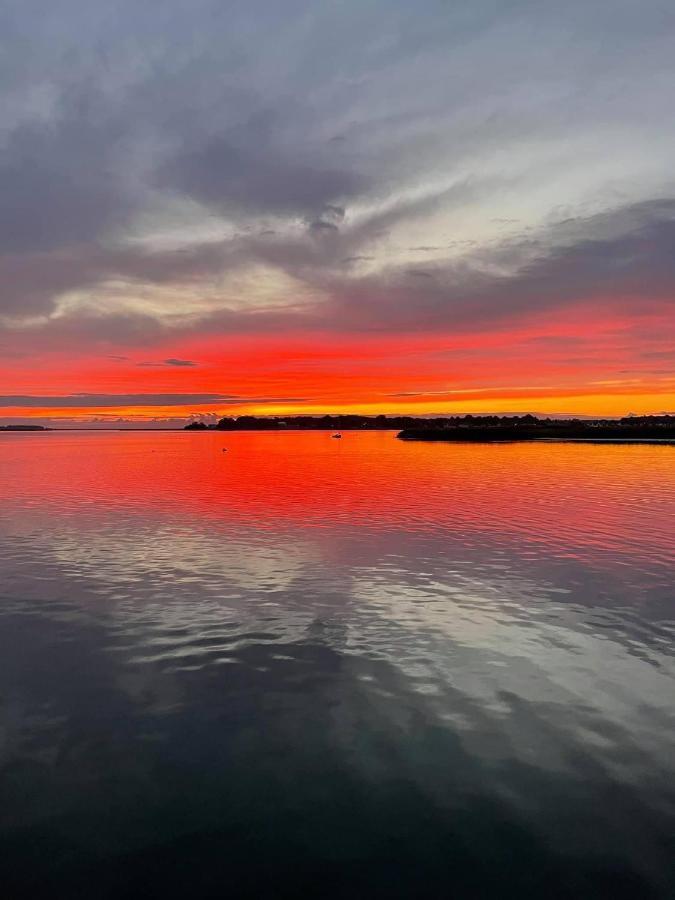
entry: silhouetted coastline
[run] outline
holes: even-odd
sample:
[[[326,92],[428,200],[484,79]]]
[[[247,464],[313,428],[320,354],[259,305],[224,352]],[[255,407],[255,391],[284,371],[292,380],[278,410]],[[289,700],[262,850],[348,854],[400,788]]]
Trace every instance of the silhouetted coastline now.
[[[185,430],[194,431],[262,431],[311,430],[329,430],[335,432],[353,430],[398,430],[414,427],[422,421],[418,417],[406,416],[369,416],[345,414],[313,416],[306,415],[294,416],[259,416],[245,415],[237,417],[224,417],[214,424],[207,424],[198,420],[185,426]]]
[[[45,426],[35,425],[6,425],[4,426],[0,425],[0,431],[21,432],[36,432],[49,431],[52,430]]]
[[[532,441],[551,440],[619,442],[643,442],[650,441],[675,443],[675,416],[632,416],[617,420],[593,420],[589,421],[540,419],[532,416],[515,417],[507,421],[492,422],[492,417],[466,417],[462,422],[443,425],[419,425],[401,430],[397,437],[403,440],[464,442]]]
[[[184,427],[189,431],[283,431],[292,430],[331,431],[396,430],[401,440],[482,442],[505,441],[570,440],[675,442],[675,416],[629,416],[618,420],[598,419],[593,420],[540,418],[529,414],[521,416],[455,416],[426,418],[410,416],[384,416],[339,415],[278,417],[254,416],[224,417],[214,424],[197,421]]]

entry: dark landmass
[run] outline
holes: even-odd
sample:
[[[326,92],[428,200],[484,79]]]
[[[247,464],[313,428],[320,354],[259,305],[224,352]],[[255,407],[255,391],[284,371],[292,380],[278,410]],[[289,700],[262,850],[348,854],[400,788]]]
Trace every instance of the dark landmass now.
[[[273,431],[296,430],[328,430],[336,432],[360,430],[397,430],[399,439],[408,440],[486,442],[495,441],[572,440],[625,441],[675,441],[675,416],[666,415],[650,416],[631,416],[616,420],[599,419],[595,420],[538,418],[532,415],[512,416],[457,416],[426,418],[410,416],[384,416],[341,415],[276,417],[243,415],[238,417],[224,417],[214,425],[196,421],[184,427],[189,431]]]
[[[7,425],[3,426],[0,426],[0,431],[23,432],[49,431],[50,429],[44,426],[34,425]]]
[[[398,436],[402,440],[466,442],[521,441],[554,440],[579,441],[640,442],[650,441],[675,443],[675,416],[632,416],[617,420],[595,420],[589,421],[540,419],[530,416],[504,418],[467,416],[460,420],[440,424],[435,420],[402,429]]]
[[[343,414],[343,415],[308,416],[304,415],[287,417],[275,416],[257,416],[245,415],[237,417],[226,417],[212,425],[197,421],[185,426],[186,431],[251,431],[320,430],[342,431],[357,430],[398,430],[414,427],[424,420],[411,416],[368,416]],[[446,420],[428,420],[432,421],[448,421]]]

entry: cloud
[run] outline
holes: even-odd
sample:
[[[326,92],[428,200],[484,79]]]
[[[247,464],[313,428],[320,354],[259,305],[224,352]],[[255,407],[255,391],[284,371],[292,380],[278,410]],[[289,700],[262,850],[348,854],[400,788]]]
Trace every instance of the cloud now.
[[[433,396],[439,396],[439,397],[451,395],[458,392],[457,391],[449,390],[437,390],[433,391],[408,391],[396,392],[386,395],[395,398],[411,398]]]
[[[203,144],[178,153],[161,167],[155,178],[157,187],[181,191],[204,205],[217,210],[301,216],[313,211],[342,209],[330,201],[352,197],[362,192],[367,183],[366,178],[356,171],[341,170],[319,165],[308,154],[306,160],[286,158],[282,148],[274,145],[275,129],[272,115],[244,123],[235,135],[231,137],[216,137]]]
[[[320,220],[316,220],[309,223],[308,228],[310,232],[316,235],[334,234],[338,232],[339,230],[338,226],[332,222]]]
[[[665,199],[644,202],[561,224],[543,227],[535,238],[510,239],[468,253],[450,262],[437,261],[433,271],[393,267],[386,273],[354,278],[342,285],[334,282],[334,319],[346,328],[392,331],[449,327],[456,329],[479,328],[552,311],[563,311],[577,305],[598,305],[621,312],[628,320],[639,320],[647,310],[672,310],[675,296],[675,200]],[[413,294],[410,287],[410,275],[417,276]]]
[[[0,407],[15,408],[56,408],[60,409],[73,408],[113,408],[165,406],[185,406],[207,404],[235,405],[257,403],[300,403],[307,402],[307,398],[280,397],[245,397],[234,395],[206,393],[202,394],[112,394],[77,393],[62,396],[48,395],[39,396],[31,395],[0,395]]]
[[[345,218],[346,212],[343,207],[327,203],[322,212],[323,218],[326,219],[331,219],[336,222],[342,222]]]
[[[197,365],[197,363],[193,361],[173,358],[168,358],[163,361],[164,365],[178,367],[193,367]]]
[[[613,5],[570,0],[562,17],[554,0],[530,6],[526,18],[517,4],[423,4],[420,10],[398,0],[319,6],[304,0],[219,5],[203,0],[187,5],[166,0],[160,20],[129,0],[112,0],[105,7],[79,0],[48,7],[14,3],[3,18],[2,118],[0,129],[0,327],[25,349],[157,344],[170,335],[269,333],[298,328],[331,331],[396,332],[430,329],[463,330],[599,301],[637,320],[649,304],[667,305],[674,292],[672,170],[675,126],[662,116],[671,101],[672,51],[659,0]],[[272,285],[262,298],[248,287],[263,280]],[[414,266],[419,253],[427,254],[424,270]]]
[[[115,145],[120,136],[121,123],[97,115],[95,109],[102,99],[84,88],[61,96],[53,120],[21,124],[8,136],[0,160],[0,189],[3,199],[0,215],[0,247],[3,253],[48,251],[91,240],[127,220],[140,199],[130,191],[123,173],[116,170],[122,159],[116,160]]]
[[[19,310],[21,299],[40,294],[46,304],[50,282],[84,292],[72,307],[64,306],[57,316],[38,322],[23,332],[14,330],[13,344],[24,335],[28,346],[43,329],[53,342],[101,339],[146,343],[165,338],[167,327],[182,334],[272,332],[296,329],[337,331],[390,332],[444,328],[456,330],[479,329],[584,304],[601,305],[637,322],[648,308],[666,310],[675,295],[675,200],[662,198],[543,226],[536,232],[469,248],[457,256],[433,259],[433,271],[397,265],[395,259],[361,276],[344,269],[344,250],[360,246],[350,233],[328,229],[338,243],[335,248],[296,237],[277,240],[273,245],[253,235],[177,250],[151,252],[135,248],[102,250],[90,257],[61,253],[28,259],[0,258],[0,271],[17,276],[4,278],[5,290],[13,291]],[[229,278],[256,265],[277,281],[282,273],[310,298],[302,304],[258,304],[248,289],[242,304],[236,303],[236,280],[228,294],[223,268],[229,268]],[[200,311],[191,298],[195,291],[205,297],[207,290],[214,299]],[[119,300],[132,294],[158,298],[117,307]],[[223,287],[213,287],[215,278]]]
[[[194,367],[198,365],[196,362],[189,360],[185,360],[173,358],[169,358],[158,362],[141,362],[137,363],[137,366],[142,367]]]

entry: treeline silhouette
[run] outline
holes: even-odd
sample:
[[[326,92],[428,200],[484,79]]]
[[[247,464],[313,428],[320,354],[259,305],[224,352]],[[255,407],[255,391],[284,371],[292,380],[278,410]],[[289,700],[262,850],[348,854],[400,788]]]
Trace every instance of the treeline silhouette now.
[[[201,421],[196,421],[185,426],[185,430],[207,430],[230,431],[255,430],[332,430],[336,431],[357,430],[399,430],[411,427],[429,427],[434,428],[455,426],[465,423],[496,425],[501,422],[512,423],[521,418],[495,416],[479,417],[471,416],[453,417],[422,418],[411,416],[388,416],[384,415],[370,416],[347,414],[312,416],[306,415],[285,417],[244,415],[236,417],[224,417],[214,424],[207,424]],[[533,416],[522,416],[524,423],[537,421]]]
[[[560,428],[589,430],[604,427],[616,429],[647,429],[651,432],[655,428],[675,429],[675,415],[629,416],[619,419],[568,419],[540,418],[530,414],[520,416],[476,415],[430,417],[338,414],[319,416],[262,416],[244,415],[236,417],[223,417],[216,423],[208,424],[202,421],[194,421],[184,427],[187,431],[238,431],[325,430],[339,431],[358,430],[408,430],[435,432],[452,429],[540,429],[547,430]]]

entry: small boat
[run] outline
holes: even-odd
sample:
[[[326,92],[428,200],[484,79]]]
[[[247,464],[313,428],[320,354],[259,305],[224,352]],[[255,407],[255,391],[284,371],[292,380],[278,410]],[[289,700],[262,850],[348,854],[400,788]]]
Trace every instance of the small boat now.
[[[334,439],[338,439],[342,438],[342,437],[341,433],[336,433],[332,435],[333,440]]]

